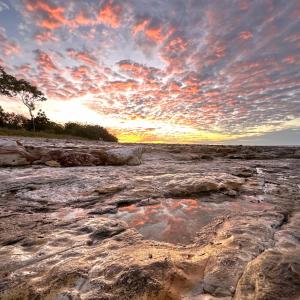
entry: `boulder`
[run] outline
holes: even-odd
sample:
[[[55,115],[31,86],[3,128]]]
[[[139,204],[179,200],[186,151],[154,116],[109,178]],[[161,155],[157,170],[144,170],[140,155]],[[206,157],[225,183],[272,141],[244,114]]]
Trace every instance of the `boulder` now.
[[[125,164],[133,166],[141,164],[141,160],[143,152],[143,148],[141,147],[125,147],[127,148],[123,148],[111,149],[106,152],[107,156],[107,164],[112,165],[125,165]]]
[[[56,162],[60,165],[64,167],[83,166],[87,166],[100,165],[102,162],[95,156],[87,152],[82,152],[70,150],[67,151],[63,149],[59,149],[55,150],[51,150],[44,154],[41,159],[44,164],[49,165],[46,163],[50,161],[54,161]]]
[[[26,150],[20,142],[16,142],[11,140],[0,140],[0,166],[18,166],[27,165],[31,163],[31,162],[36,159],[29,153]]]
[[[220,173],[216,174],[212,173],[204,176],[201,176],[194,174],[174,175],[172,179],[165,185],[164,190],[164,194],[167,196],[173,196],[178,197],[191,195],[195,194],[208,192],[229,191],[231,192],[239,190],[242,185],[245,181],[244,179],[225,173]]]

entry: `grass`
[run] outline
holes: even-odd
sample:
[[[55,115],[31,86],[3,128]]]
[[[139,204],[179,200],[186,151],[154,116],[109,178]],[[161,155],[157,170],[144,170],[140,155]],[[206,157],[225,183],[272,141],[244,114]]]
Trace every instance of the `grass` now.
[[[81,137],[68,135],[56,134],[48,132],[35,132],[24,130],[9,129],[5,128],[0,128],[0,136],[13,136],[24,137],[39,138],[43,138],[62,139],[71,139],[84,140],[88,140],[86,139]]]

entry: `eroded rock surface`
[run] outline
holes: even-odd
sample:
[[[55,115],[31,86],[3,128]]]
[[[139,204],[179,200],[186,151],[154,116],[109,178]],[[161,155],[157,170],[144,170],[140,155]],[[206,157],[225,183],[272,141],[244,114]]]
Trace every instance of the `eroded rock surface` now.
[[[22,139],[17,143],[12,139],[6,139],[0,142],[0,159],[2,167],[0,171],[0,299],[112,300],[135,299],[203,300],[208,299],[239,300],[300,299],[300,178],[299,148],[168,145],[145,145],[141,146],[119,145],[96,142]]]

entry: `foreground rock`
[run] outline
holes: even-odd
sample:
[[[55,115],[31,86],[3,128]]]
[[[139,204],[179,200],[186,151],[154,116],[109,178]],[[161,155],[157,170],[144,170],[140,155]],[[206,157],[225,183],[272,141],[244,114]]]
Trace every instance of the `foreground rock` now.
[[[179,300],[230,299],[243,300],[290,299],[295,300],[300,298],[300,207],[299,190],[300,161],[294,157],[295,148],[257,148],[259,159],[249,158],[252,150],[236,147],[146,145],[143,149],[133,146],[100,144],[89,142],[76,142],[23,140],[21,145],[12,142],[4,145],[5,149],[11,148],[25,167],[1,168],[0,173],[0,299],[121,300],[130,299],[157,300]],[[275,158],[281,153],[285,159],[270,159],[270,153]],[[203,158],[209,154],[213,159]],[[6,157],[2,160],[13,162]],[[189,237],[182,239],[183,234]],[[268,159],[261,158],[268,155]]]
[[[62,147],[53,148],[33,146],[29,146],[26,148],[18,141],[4,140],[0,142],[0,166],[19,166],[33,164],[44,164],[51,167],[63,167],[86,166],[111,165],[139,165],[141,162],[143,151],[143,147],[120,147],[112,149],[107,149],[104,147],[100,147],[91,149],[87,148],[83,149],[81,148],[66,149]]]
[[[14,141],[8,140],[0,140],[0,166],[17,166],[28,165],[32,162],[33,162],[35,158],[29,153],[26,150],[21,144]]]

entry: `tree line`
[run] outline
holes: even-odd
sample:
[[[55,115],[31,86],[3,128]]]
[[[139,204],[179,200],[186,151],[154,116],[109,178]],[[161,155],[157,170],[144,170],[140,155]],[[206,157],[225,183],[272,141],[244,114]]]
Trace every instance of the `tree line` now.
[[[62,135],[68,135],[96,140],[101,139],[105,141],[117,142],[119,140],[104,128],[98,125],[81,124],[74,122],[69,122],[63,125],[62,125],[50,120],[42,110],[39,110],[36,116],[33,115],[36,108],[36,103],[40,101],[46,101],[47,99],[43,93],[35,86],[28,82],[22,79],[18,79],[11,75],[5,72],[5,70],[0,65],[0,95],[19,98],[29,111],[30,119],[20,114],[5,112],[3,108],[0,105],[0,127],[9,129],[34,131],[44,131],[44,132]]]

